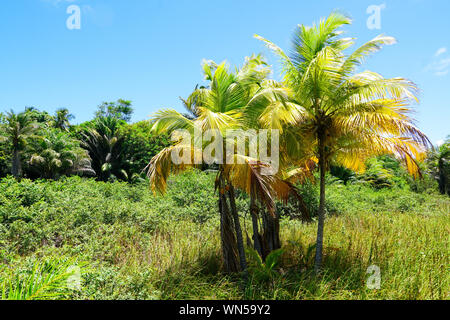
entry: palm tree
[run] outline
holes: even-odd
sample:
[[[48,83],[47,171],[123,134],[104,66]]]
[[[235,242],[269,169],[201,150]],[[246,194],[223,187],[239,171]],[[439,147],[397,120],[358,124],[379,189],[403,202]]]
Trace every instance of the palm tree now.
[[[336,12],[311,27],[299,25],[294,34],[292,54],[288,56],[283,50],[271,42],[259,36],[254,36],[263,41],[281,60],[283,68],[283,89],[277,89],[276,100],[282,103],[283,109],[279,115],[268,113],[285,124],[287,136],[291,135],[292,148],[288,148],[287,153],[296,162],[311,159],[317,159],[320,172],[320,199],[318,213],[318,226],[315,265],[316,273],[320,270],[322,262],[323,238],[325,207],[325,174],[332,163],[358,171],[364,170],[364,162],[369,156],[392,153],[404,161],[410,173],[416,176],[420,174],[416,161],[422,160],[424,148],[430,143],[425,135],[413,125],[413,120],[408,114],[410,101],[417,101],[415,93],[417,89],[413,83],[403,78],[395,78],[387,79],[372,71],[354,73],[368,55],[379,50],[382,46],[396,43],[394,38],[381,35],[366,43],[349,55],[343,52],[354,44],[354,39],[341,37],[341,27],[351,23],[350,19],[342,14]],[[295,141],[301,141],[298,149]]]
[[[253,56],[246,59],[244,66],[231,73],[225,63],[218,65],[211,61],[203,61],[203,70],[205,77],[209,84],[207,87],[197,87],[191,95],[183,103],[191,116],[187,117],[174,110],[163,110],[156,113],[153,118],[153,130],[157,133],[173,133],[180,129],[187,130],[194,138],[197,131],[201,134],[210,129],[217,130],[219,134],[214,141],[227,141],[228,129],[246,129],[246,106],[260,88],[260,84],[268,74],[269,70],[263,62],[260,56]],[[288,184],[273,176],[264,176],[260,174],[260,169],[266,164],[242,154],[236,153],[232,155],[235,159],[235,164],[227,164],[224,158],[226,152],[223,148],[222,157],[216,154],[218,165],[218,171],[216,179],[216,188],[219,194],[219,209],[221,225],[221,243],[225,270],[229,272],[246,271],[246,263],[242,232],[235,202],[235,187],[252,195],[266,205],[274,213],[274,196],[285,197],[290,189]],[[202,153],[207,145],[204,141],[200,142],[195,137],[193,141],[176,141],[174,145],[166,148],[153,158],[148,167],[148,174],[153,191],[164,192],[167,184],[167,179],[170,173],[175,174],[188,168],[201,165],[202,161],[195,161]],[[182,153],[187,151],[186,146],[191,150],[191,163],[174,164],[170,156],[175,152]]]
[[[101,117],[95,119],[91,126],[85,129],[81,133],[82,147],[87,150],[92,161],[92,167],[96,173],[99,180],[104,181],[113,178],[120,178],[128,181],[128,173],[125,171],[126,161],[122,156],[122,145],[124,138],[119,132],[122,121],[112,117]]]
[[[68,130],[70,126],[70,120],[74,119],[73,115],[69,113],[69,110],[65,108],[61,108],[56,111],[54,123],[54,127],[64,131]]]
[[[12,148],[12,175],[17,178],[21,176],[22,171],[21,156],[22,151],[24,150],[28,142],[28,140],[35,132],[38,126],[31,118],[27,112],[16,114],[12,111],[7,113],[6,122],[3,129],[3,136],[2,140],[5,140],[9,142]]]
[[[69,134],[56,129],[48,128],[42,136],[35,139],[30,143],[31,149],[33,153],[29,161],[31,169],[40,177],[47,179],[56,179],[63,175],[78,174],[85,173],[91,175],[96,175],[92,169],[90,163],[90,159],[86,150],[80,147],[80,142],[69,135]]]
[[[439,189],[440,193],[444,195],[446,194],[450,196],[450,136],[448,136],[445,142],[430,152],[429,159],[431,170],[435,178],[438,182]]]

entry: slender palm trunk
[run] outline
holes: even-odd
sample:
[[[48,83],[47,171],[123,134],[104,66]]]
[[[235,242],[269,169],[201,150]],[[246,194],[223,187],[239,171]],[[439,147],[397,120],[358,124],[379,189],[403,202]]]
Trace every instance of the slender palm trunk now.
[[[12,175],[17,178],[19,178],[20,177],[21,169],[20,153],[18,149],[16,148],[14,148],[12,160]]]
[[[221,241],[222,251],[224,263],[224,267],[225,271],[230,273],[235,272],[239,272],[239,264],[237,254],[237,244],[235,235],[233,230],[233,226],[234,226],[226,198],[224,181],[222,177],[220,177],[219,186],[219,203],[220,219]]]
[[[258,214],[259,209],[258,208],[255,197],[252,193],[250,196],[250,211],[252,219],[253,234],[254,248],[263,259],[263,254],[261,244],[261,237],[259,233]]]
[[[318,227],[316,244],[315,267],[315,274],[319,273],[322,265],[323,239],[324,233],[325,206],[325,173],[326,169],[325,162],[324,133],[319,133],[319,156],[320,178],[320,198],[318,214]]]
[[[235,197],[234,187],[231,185],[229,185],[228,195],[229,197],[231,210],[234,221],[235,230],[236,234],[237,245],[241,270],[243,274],[244,281],[247,282],[248,278],[247,264],[246,260],[244,244],[242,232],[239,217],[236,206]]]

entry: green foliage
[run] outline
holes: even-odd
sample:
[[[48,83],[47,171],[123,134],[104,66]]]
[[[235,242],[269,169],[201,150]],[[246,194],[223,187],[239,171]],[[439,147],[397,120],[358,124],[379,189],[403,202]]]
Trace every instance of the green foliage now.
[[[20,273],[14,273],[7,275],[1,282],[1,293],[0,298],[3,300],[57,300],[68,296],[72,291],[81,289],[81,268],[77,266],[74,259],[53,259],[48,259],[42,262],[36,260],[30,269],[21,270]]]
[[[279,276],[279,273],[276,272],[276,267],[279,265],[281,257],[284,251],[283,249],[278,249],[273,251],[269,253],[264,262],[261,259],[261,258],[256,250],[249,248],[246,252],[250,259],[249,266],[249,270],[252,277],[254,281],[259,282],[265,282],[274,280],[275,277]]]
[[[6,122],[1,128],[2,129],[1,134],[3,142],[8,142],[11,146],[13,151],[15,150],[20,152],[24,150],[27,144],[29,138],[34,134],[38,127],[36,123],[28,112],[23,112],[17,114],[12,111],[7,113]]]
[[[28,161],[30,173],[28,176],[50,179],[56,179],[63,175],[79,174],[96,175],[90,165],[90,159],[86,150],[82,149],[79,141],[73,138],[67,133],[58,129],[50,128],[40,131],[38,137],[32,140],[28,147],[28,153],[31,155]]]
[[[11,167],[10,169],[11,163],[11,153],[6,142],[0,142],[0,177],[4,177],[5,176],[9,173],[11,172]]]
[[[148,121],[142,121],[130,125],[126,125],[120,128],[120,133],[124,138],[122,148],[124,156],[128,161],[127,171],[131,173],[131,175],[140,175],[153,157],[166,147],[170,145],[169,138],[167,135],[156,135],[151,132],[152,124]]]
[[[426,164],[428,167],[429,172],[439,184],[439,190],[441,194],[446,194],[450,196],[450,135],[443,144],[434,150],[430,151]]]
[[[446,299],[450,282],[445,266],[449,264],[446,240],[448,233],[450,199],[436,194],[420,194],[397,188],[379,190],[360,184],[328,184],[327,197],[340,214],[328,216],[324,246],[324,270],[321,278],[311,276],[317,223],[306,223],[284,218],[280,224],[283,250],[250,271],[251,281],[247,290],[242,293],[239,278],[222,275],[217,201],[211,191],[214,187],[214,174],[195,171],[189,171],[171,179],[166,196],[153,196],[146,183],[129,184],[121,182],[107,183],[76,177],[62,178],[57,181],[1,179],[0,187],[0,282],[30,278],[35,262],[41,265],[57,256],[71,257],[77,261],[85,261],[90,265],[82,275],[82,291],[61,289],[65,294],[49,297],[53,299],[330,299]],[[367,266],[377,264],[382,270],[381,290],[370,290],[365,287]],[[243,219],[244,235],[251,230],[251,222],[248,216],[248,200],[239,194],[237,201],[239,213]],[[250,265],[255,265],[259,257],[248,257]]]
[[[22,173],[22,164],[23,152],[29,141],[36,131],[38,126],[28,111],[16,114],[12,111],[7,113],[4,124],[0,127],[0,142],[6,142],[11,153],[12,164],[11,165],[11,173],[16,177],[20,177]]]
[[[371,158],[366,161],[366,171],[361,175],[360,179],[366,182],[372,186],[377,189],[384,188],[389,188],[393,186],[393,179],[394,175],[393,174],[392,169],[390,169],[386,166],[384,161],[379,158]]]
[[[47,111],[41,111],[34,107],[26,107],[24,112],[31,120],[32,121],[37,123],[41,125],[42,126],[47,126],[51,124],[54,120],[54,117],[50,115]]]
[[[110,117],[128,122],[131,120],[132,112],[133,114],[132,102],[124,99],[120,99],[115,102],[104,102],[99,106],[95,114],[96,118],[106,118]]]
[[[54,117],[53,126],[58,129],[65,131],[67,131],[70,127],[70,120],[74,119],[74,115],[70,114],[68,109],[64,108],[59,108],[56,112]]]
[[[355,177],[355,172],[342,166],[330,166],[330,174],[342,181],[345,185],[346,184],[349,182],[354,181]]]
[[[317,217],[319,201],[320,197],[318,184],[314,183],[309,180],[302,184],[298,184],[297,187],[298,192],[301,196],[309,212],[312,217]],[[326,213],[331,214],[339,212],[332,202],[328,201],[325,205],[325,209]]]
[[[122,120],[110,116],[108,117],[101,117],[97,118],[81,130],[82,147],[86,149],[89,153],[92,168],[96,173],[98,179],[102,181],[115,180],[117,179],[128,180],[129,176],[125,169],[127,159],[124,158],[122,146],[124,138],[119,131],[121,127],[126,123]]]

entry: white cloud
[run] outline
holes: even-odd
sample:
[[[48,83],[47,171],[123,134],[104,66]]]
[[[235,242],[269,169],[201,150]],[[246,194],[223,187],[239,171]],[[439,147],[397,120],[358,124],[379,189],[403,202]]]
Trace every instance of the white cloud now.
[[[431,61],[425,69],[425,71],[430,72],[437,76],[446,76],[450,71],[450,56],[447,52],[447,48],[445,47],[441,47],[443,48],[438,49],[434,55]]]
[[[435,52],[435,57],[437,57],[447,52],[447,48],[445,47],[441,47],[443,48],[438,49],[436,53]]]
[[[444,144],[445,141],[442,139],[438,141],[437,140],[436,145],[439,147]]]
[[[446,71],[436,71],[435,74],[437,76],[444,76],[448,74],[449,72],[449,70],[444,70]]]

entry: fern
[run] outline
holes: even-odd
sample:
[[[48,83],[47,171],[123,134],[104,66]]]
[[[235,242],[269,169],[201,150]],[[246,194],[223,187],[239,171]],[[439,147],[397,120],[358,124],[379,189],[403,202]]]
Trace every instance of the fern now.
[[[42,262],[36,262],[28,276],[24,277],[19,275],[11,275],[3,280],[1,295],[1,300],[55,300],[62,299],[73,291],[73,277],[77,275],[77,270],[82,270],[74,267],[74,259],[52,259]]]

